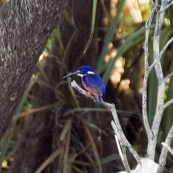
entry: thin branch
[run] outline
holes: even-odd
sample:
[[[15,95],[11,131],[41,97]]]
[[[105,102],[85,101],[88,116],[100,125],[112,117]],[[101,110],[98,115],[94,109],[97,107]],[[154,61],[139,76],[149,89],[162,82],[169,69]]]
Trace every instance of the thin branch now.
[[[122,152],[119,141],[116,134],[115,136],[114,134],[115,138],[115,139],[117,146],[120,157],[123,163],[124,163],[123,153]],[[113,122],[112,120],[111,124]],[[115,133],[115,130],[114,131]]]
[[[166,6],[167,7],[160,12],[162,12],[169,8],[172,4],[173,6],[173,0],[171,3]]]
[[[159,159],[159,167],[157,173],[161,173],[165,170],[164,169],[166,163],[166,159],[168,151],[167,147],[163,146]],[[173,125],[172,125],[167,135],[165,142],[166,145],[169,146],[171,145],[171,143],[173,136]]]
[[[172,99],[168,101],[164,104],[163,109],[164,109],[169,106],[169,105],[173,103],[173,99]]]
[[[120,138],[119,140],[122,145],[127,147],[134,157],[138,163],[139,164],[141,165],[141,161],[139,156],[135,150],[133,149],[131,145],[126,138],[121,127],[117,114],[114,104],[106,103],[108,102],[101,101],[101,105],[105,106],[107,108],[111,111],[116,127],[117,131],[116,135],[117,135],[117,133]],[[87,93],[87,92],[77,85],[79,84],[75,83],[77,82],[73,80],[71,83],[71,86],[87,97],[88,97],[95,101],[95,98]]]
[[[163,54],[171,43],[173,42],[173,36],[166,44],[160,52],[160,55],[159,53],[160,58],[161,58]]]
[[[165,143],[164,142],[160,143],[173,155],[173,149]]]
[[[151,71],[154,67],[156,62],[154,61],[149,67],[148,70],[150,74]]]
[[[165,83],[169,77],[170,78],[173,74],[173,71],[168,75],[166,76],[164,80],[165,80]]]
[[[150,0],[153,6],[154,6],[154,1],[152,0]]]

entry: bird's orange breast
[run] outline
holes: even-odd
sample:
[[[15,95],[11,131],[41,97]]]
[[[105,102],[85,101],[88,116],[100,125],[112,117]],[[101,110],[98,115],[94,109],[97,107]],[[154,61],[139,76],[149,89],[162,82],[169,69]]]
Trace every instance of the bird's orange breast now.
[[[88,87],[82,80],[82,83],[84,87],[89,93],[93,95],[97,98],[98,98],[98,94],[94,91],[92,89],[89,85]]]

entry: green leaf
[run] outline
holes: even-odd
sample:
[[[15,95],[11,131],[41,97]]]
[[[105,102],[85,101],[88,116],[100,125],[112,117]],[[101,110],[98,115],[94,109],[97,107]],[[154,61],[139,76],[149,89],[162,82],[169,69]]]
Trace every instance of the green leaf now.
[[[49,80],[42,66],[38,60],[37,65],[43,77],[48,81],[49,81]]]
[[[148,94],[147,99],[147,103],[148,117],[149,123],[151,128],[151,126],[155,115],[156,103],[157,97],[157,93],[158,83],[155,71],[155,69],[152,69],[152,70],[149,76],[148,83],[147,96]],[[149,51],[149,54],[148,59],[150,66],[153,62],[153,44],[151,41],[148,47]]]
[[[102,67],[104,63],[104,58],[107,52],[107,49],[108,45],[112,40],[115,33],[116,28],[120,19],[121,12],[124,4],[125,0],[121,0],[119,3],[118,8],[117,6],[117,11],[116,15],[113,19],[110,27],[109,28],[108,32],[107,32],[104,45],[101,52],[100,57],[98,64],[97,73],[100,74],[101,72]]]
[[[103,81],[104,79],[105,84],[107,84],[111,73],[114,66],[115,61],[120,57],[127,51],[139,43],[140,43],[144,40],[144,36],[143,33],[145,32],[145,28],[142,28],[140,29],[133,34],[127,38],[127,39],[120,47],[117,52],[116,56],[109,61],[106,65],[106,71],[103,76]]]
[[[93,36],[95,27],[95,23],[97,8],[97,0],[93,0],[92,16],[91,27],[90,35],[85,48],[83,54],[85,54],[89,47],[92,41]]]
[[[65,54],[64,53],[64,48],[63,41],[62,41],[60,29],[58,27],[56,28],[55,28],[53,32],[56,36],[59,43],[59,50],[61,55]]]
[[[73,118],[71,117],[69,117],[66,121],[65,125],[62,132],[60,136],[60,140],[64,140],[69,129],[72,123]]]

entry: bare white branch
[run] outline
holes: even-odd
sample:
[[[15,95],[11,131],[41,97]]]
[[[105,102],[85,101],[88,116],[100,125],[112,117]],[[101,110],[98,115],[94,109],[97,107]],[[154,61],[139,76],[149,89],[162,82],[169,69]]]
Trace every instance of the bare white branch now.
[[[164,142],[160,143],[173,155],[173,149],[165,143]]]
[[[142,99],[142,112],[144,124],[148,139],[148,142],[152,137],[152,132],[149,125],[147,111],[147,92],[148,80],[150,72],[154,66],[155,65],[154,61],[152,65],[149,68],[148,57],[149,56],[148,49],[149,35],[152,22],[153,18],[157,8],[157,5],[155,4],[153,9],[147,21],[146,22],[145,26],[146,30],[145,34],[144,51],[145,58],[144,56],[145,64],[145,70],[143,86]],[[150,156],[149,157],[150,159]]]
[[[168,101],[164,104],[163,110],[164,109],[169,106],[169,105],[173,103],[173,99],[172,99]]]
[[[149,73],[150,73],[152,69],[153,69],[155,65],[155,60],[149,67],[148,69]]]
[[[160,54],[159,50],[160,44],[160,36],[162,28],[162,25],[164,17],[165,11],[162,9],[165,9],[167,5],[168,1],[164,0],[162,0],[161,5],[162,6],[158,6],[158,1],[159,0],[155,1],[156,13],[156,17],[154,34],[153,41],[153,55],[155,63],[154,64],[155,69],[158,82],[158,87],[157,98],[156,109],[154,118],[151,130],[152,130],[153,133],[152,136],[148,136],[148,142],[147,153],[148,157],[152,160],[154,160],[155,156],[155,151],[158,133],[161,121],[163,114],[164,108],[163,110],[164,100],[165,82],[165,81],[164,77],[160,60]]]
[[[154,2],[155,1],[151,0],[152,5],[154,6]]]
[[[173,70],[171,73],[166,76],[164,80],[165,80],[165,83],[169,77],[170,78],[173,74]]]
[[[173,5],[173,1],[169,3],[166,7],[166,8],[161,11],[161,12],[166,10],[167,9],[172,5]],[[170,1],[171,0],[169,0],[169,1]]]
[[[161,58],[163,54],[171,43],[173,42],[173,36],[166,44],[160,52],[160,56],[159,54],[160,58]]]
[[[105,106],[107,108],[111,111],[115,125],[116,125],[117,132],[116,135],[120,138],[119,140],[122,146],[123,146],[127,147],[134,157],[138,163],[139,164],[141,165],[141,160],[139,156],[136,151],[132,148],[131,144],[129,143],[124,134],[119,121],[116,109],[115,110],[115,106],[116,105],[105,102],[102,99],[101,104],[101,105]],[[73,80],[71,83],[71,86],[87,97],[88,97],[95,101],[95,98],[94,97],[90,95],[77,84],[76,81]]]
[[[124,161],[124,160],[122,152],[119,141],[116,134],[115,136],[114,134],[115,138],[116,141],[119,154],[122,161],[123,163]],[[111,123],[112,125],[113,120]],[[115,131],[114,130],[114,132],[115,132]]]
[[[158,0],[155,0],[155,3],[153,0],[152,3],[154,7],[146,23],[145,44],[144,43],[145,63],[145,72],[143,88],[143,98],[142,96],[143,102],[143,115],[144,123],[147,133],[148,141],[147,154],[150,159],[153,160],[155,159],[155,152],[158,133],[164,109],[170,105],[172,102],[173,104],[173,99],[172,99],[164,104],[164,98],[165,86],[167,79],[171,77],[173,73],[172,71],[168,76],[164,77],[162,68],[160,60],[164,53],[168,47],[173,41],[173,37],[167,42],[161,51],[159,50],[160,44],[160,36],[162,29],[162,25],[164,17],[165,11],[165,10],[173,4],[173,1],[167,0],[163,0],[161,1],[161,5],[158,4]],[[158,82],[157,100],[154,119],[153,121],[152,128],[150,129],[148,124],[147,113],[147,103],[146,105],[147,97],[147,89],[148,83],[147,85],[149,74],[154,66]],[[159,160],[159,166],[157,171],[158,173],[162,173],[164,169],[165,163],[166,165],[166,160],[168,149],[172,140],[173,134],[173,126],[172,126],[166,138],[165,143],[168,147],[164,146],[161,153]],[[151,22],[155,13],[156,13],[155,26],[153,41],[153,55],[154,61],[150,66],[149,68],[148,64],[148,45],[149,31],[150,30],[146,29],[151,27]],[[152,135],[151,133],[152,130]]]

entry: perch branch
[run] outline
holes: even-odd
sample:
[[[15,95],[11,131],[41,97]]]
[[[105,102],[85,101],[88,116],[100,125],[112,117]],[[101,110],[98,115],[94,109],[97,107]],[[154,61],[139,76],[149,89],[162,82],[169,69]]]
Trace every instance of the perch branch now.
[[[102,105],[110,110],[112,114],[117,131],[116,135],[120,138],[119,140],[122,146],[126,146],[132,154],[138,163],[139,164],[141,165],[141,160],[139,156],[135,150],[133,149],[131,145],[126,138],[121,127],[117,114],[114,104],[106,103],[108,102],[101,101],[101,105]],[[95,97],[94,97],[90,95],[84,90],[80,87],[78,85],[76,82],[76,81],[73,80],[71,83],[71,86],[87,97],[88,97],[95,101]],[[125,164],[127,164],[126,162]]]

